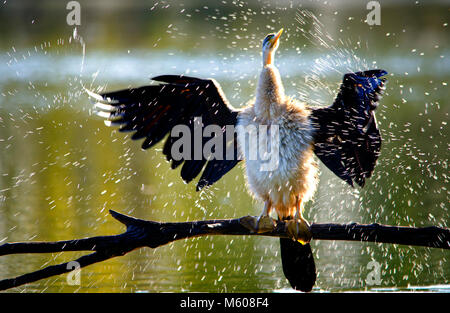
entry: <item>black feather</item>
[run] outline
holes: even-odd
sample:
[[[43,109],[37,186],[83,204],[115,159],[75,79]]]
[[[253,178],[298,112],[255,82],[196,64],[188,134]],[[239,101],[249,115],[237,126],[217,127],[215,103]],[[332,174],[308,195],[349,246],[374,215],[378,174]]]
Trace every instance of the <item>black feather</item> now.
[[[351,73],[345,75],[339,92],[332,106],[325,108],[312,108],[311,120],[315,131],[314,140],[315,153],[323,163],[339,177],[352,186],[354,181],[363,188],[366,179],[371,176],[381,149],[381,136],[376,124],[374,112],[378,105],[378,101],[384,89],[385,79],[381,77],[388,73],[383,70],[370,70],[370,71]]]
[[[172,148],[177,139],[167,135],[171,133],[174,126],[179,125],[186,125],[193,135],[195,118],[202,118],[201,130],[210,125],[218,125],[224,129],[226,125],[236,125],[238,111],[230,106],[222,93],[218,84],[213,80],[206,80],[186,76],[164,75],[152,78],[162,84],[126,89],[102,94],[103,99],[116,109],[109,115],[114,124],[121,125],[120,132],[130,131],[135,133],[130,137],[134,140],[144,139],[141,147],[148,150],[167,136],[163,149],[166,159],[171,162],[171,169],[183,164],[180,175],[186,182],[190,182],[198,176],[204,167],[205,169],[197,186],[198,190],[215,182],[234,167],[239,161],[237,157],[237,143],[227,143],[223,135],[223,145],[236,150],[231,159],[218,160],[214,159],[207,159],[202,152],[199,160],[194,153],[194,143],[191,139],[191,155],[185,159],[174,158],[172,154]],[[210,138],[202,138],[201,146],[203,151],[203,147]]]
[[[316,268],[310,244],[303,245],[300,243],[289,238],[280,238],[280,242],[282,266],[285,277],[287,278],[292,288],[305,292],[311,291],[316,281]]]

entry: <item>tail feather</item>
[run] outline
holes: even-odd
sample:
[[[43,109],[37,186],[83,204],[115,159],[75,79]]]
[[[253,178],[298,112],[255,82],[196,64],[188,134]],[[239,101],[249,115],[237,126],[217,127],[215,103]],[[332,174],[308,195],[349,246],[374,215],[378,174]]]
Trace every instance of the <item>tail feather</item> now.
[[[305,292],[311,291],[316,281],[316,271],[314,259],[310,244],[303,245],[300,243],[289,238],[280,238],[281,257],[283,270],[284,274],[288,280],[293,289]]]

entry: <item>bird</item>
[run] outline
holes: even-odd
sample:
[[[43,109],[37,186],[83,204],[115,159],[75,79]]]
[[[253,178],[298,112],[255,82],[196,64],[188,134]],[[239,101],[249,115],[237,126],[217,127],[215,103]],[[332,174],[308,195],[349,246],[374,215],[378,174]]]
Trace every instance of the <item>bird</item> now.
[[[385,87],[387,71],[379,69],[362,71],[345,74],[336,98],[330,106],[316,107],[286,95],[278,68],[274,64],[275,56],[283,29],[275,33],[268,34],[262,42],[262,67],[256,87],[255,98],[242,108],[235,108],[228,101],[219,83],[213,78],[206,79],[180,75],[162,75],[151,78],[156,84],[128,88],[116,91],[98,93],[85,89],[93,101],[96,114],[104,118],[107,126],[119,126],[119,132],[132,132],[131,140],[143,139],[142,148],[149,149],[165,139],[162,151],[173,170],[181,166],[180,176],[187,184],[200,175],[196,188],[197,192],[215,183],[240,162],[244,164],[247,189],[254,198],[262,201],[264,205],[260,216],[243,218],[241,224],[253,232],[262,233],[273,231],[275,223],[272,212],[276,213],[278,220],[285,222],[288,238],[280,238],[281,257],[284,274],[294,289],[307,292],[312,290],[316,280],[316,271],[310,243],[312,237],[308,223],[303,216],[305,203],[313,199],[319,180],[319,160],[336,175],[352,187],[356,184],[362,187],[373,172],[381,150],[381,137],[375,116],[375,111]],[[266,148],[261,154],[261,146]],[[275,161],[268,159],[269,154]]]

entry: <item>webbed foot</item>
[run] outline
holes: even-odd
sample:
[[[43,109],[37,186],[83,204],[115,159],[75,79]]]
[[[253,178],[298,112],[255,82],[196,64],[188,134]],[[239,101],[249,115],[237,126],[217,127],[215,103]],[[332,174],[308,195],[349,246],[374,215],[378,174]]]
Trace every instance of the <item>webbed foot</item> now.
[[[305,244],[309,243],[312,237],[312,234],[309,228],[309,223],[305,220],[302,218],[300,218],[296,219],[286,220],[286,231],[290,238],[291,238],[295,241],[297,241],[304,245]]]
[[[258,217],[248,216],[241,218],[240,223],[245,227],[253,232],[258,233],[262,233],[269,232],[273,231],[275,227],[275,223],[274,221],[270,216],[266,215],[262,215]]]

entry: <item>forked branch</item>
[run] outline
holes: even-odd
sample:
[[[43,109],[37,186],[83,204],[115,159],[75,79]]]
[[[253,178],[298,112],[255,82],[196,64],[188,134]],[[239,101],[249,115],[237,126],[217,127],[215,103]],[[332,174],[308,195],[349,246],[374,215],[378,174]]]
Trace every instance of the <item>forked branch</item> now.
[[[273,232],[257,234],[242,225],[241,221],[249,216],[236,219],[213,220],[175,223],[166,223],[142,220],[110,210],[111,215],[126,226],[126,231],[120,235],[102,236],[55,242],[26,242],[6,243],[0,246],[0,256],[23,253],[49,253],[69,251],[93,251],[92,253],[81,257],[76,260],[80,268],[118,256],[121,256],[135,249],[143,247],[155,248],[173,241],[193,237],[209,235],[257,235],[279,237],[288,237],[285,230],[285,222],[277,221]],[[450,230],[434,226],[422,228],[391,226],[376,224],[365,225],[353,223],[354,224],[311,224],[310,229],[313,239],[320,240],[335,240],[358,241],[399,244],[430,247],[435,248],[450,249]],[[5,290],[42,279],[72,271],[73,267],[66,263],[49,266],[40,270],[10,279],[0,280],[0,290]]]

